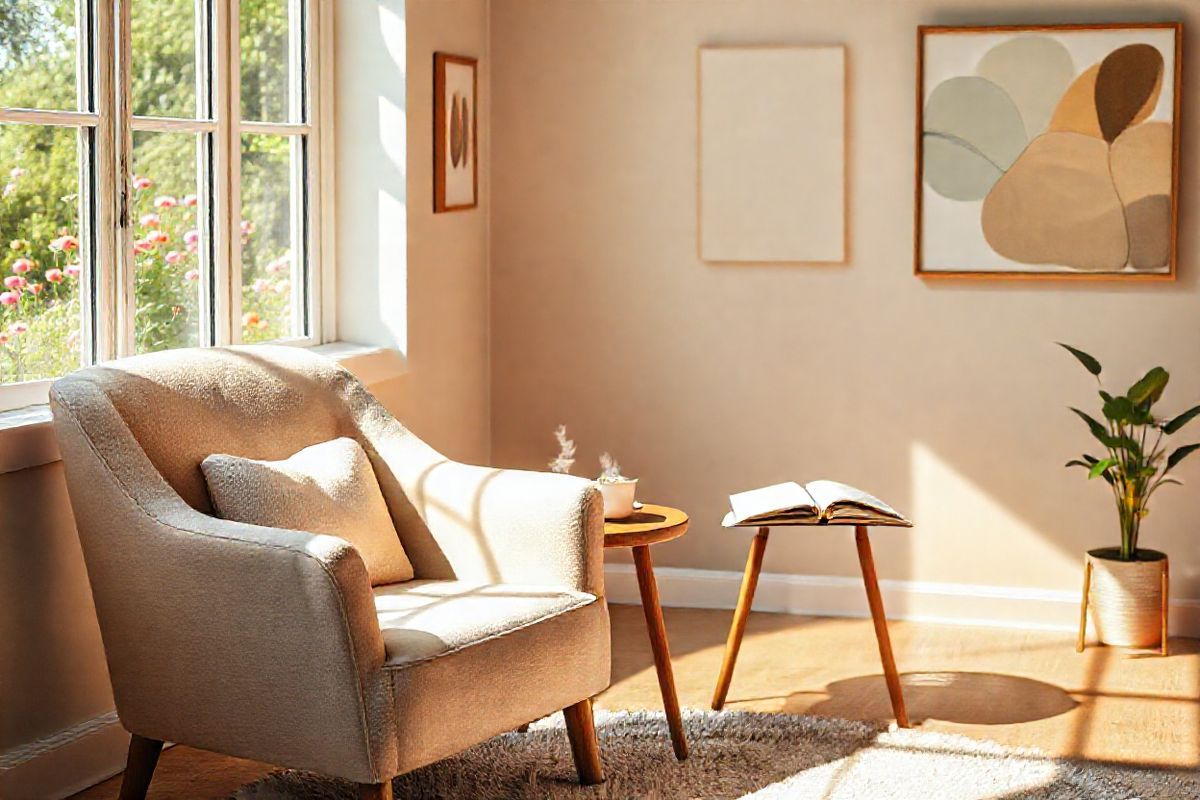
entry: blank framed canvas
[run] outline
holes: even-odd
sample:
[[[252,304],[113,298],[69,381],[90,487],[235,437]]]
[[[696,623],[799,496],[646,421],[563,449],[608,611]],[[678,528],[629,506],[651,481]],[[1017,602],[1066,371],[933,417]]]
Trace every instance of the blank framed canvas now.
[[[845,49],[841,46],[762,46],[754,47],[701,47],[699,54],[699,247],[702,260],[738,262],[844,262],[846,255],[845,202]]]

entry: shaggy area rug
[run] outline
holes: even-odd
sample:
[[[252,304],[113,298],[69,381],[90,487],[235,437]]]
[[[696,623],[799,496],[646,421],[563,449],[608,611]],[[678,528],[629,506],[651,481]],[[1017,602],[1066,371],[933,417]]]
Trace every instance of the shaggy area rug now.
[[[506,733],[458,755],[395,779],[396,800],[427,798],[490,800],[504,798],[651,798],[655,800],[687,800],[698,798],[868,800],[1134,800],[1200,798],[1200,773],[1144,770],[1051,759],[1031,750],[1019,750],[963,737],[911,730],[885,730],[867,723],[815,717],[742,712],[689,712],[684,719],[692,755],[682,764],[672,757],[667,726],[662,713],[596,713],[607,783],[596,787],[579,787],[560,714],[535,723],[526,733]],[[308,773],[284,770],[237,790],[235,800],[353,800],[352,785]]]

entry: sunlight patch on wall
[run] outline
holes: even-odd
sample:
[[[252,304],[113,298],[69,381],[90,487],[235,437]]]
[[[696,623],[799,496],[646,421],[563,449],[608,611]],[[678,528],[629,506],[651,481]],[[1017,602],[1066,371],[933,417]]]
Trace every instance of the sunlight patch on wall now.
[[[911,515],[916,524],[910,540],[912,575],[954,575],[956,582],[969,583],[1051,587],[1060,584],[1062,574],[1081,570],[1082,558],[1066,553],[1055,544],[1049,532],[1043,532],[1021,516],[1020,510],[1000,499],[921,442],[914,442],[911,449],[912,498]],[[1011,565],[1007,575],[998,577],[995,568],[998,563]]]
[[[391,335],[394,347],[402,353],[408,356],[407,303],[407,210],[403,199],[395,197],[389,190],[380,189],[378,193],[378,212],[379,224],[377,232],[378,256],[377,300],[380,319]]]
[[[403,0],[392,0],[388,2],[381,2],[379,7],[380,29],[382,38],[396,66],[403,72],[406,68],[407,34],[405,20],[405,4]]]

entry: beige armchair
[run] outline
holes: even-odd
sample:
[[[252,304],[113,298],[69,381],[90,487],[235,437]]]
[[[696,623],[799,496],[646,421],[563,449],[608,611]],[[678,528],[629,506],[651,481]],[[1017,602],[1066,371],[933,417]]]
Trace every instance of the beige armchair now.
[[[184,350],[141,356],[81,370],[55,383],[50,400],[102,634],[118,712],[133,737],[121,798],[144,797],[163,740],[324,774],[358,783],[361,797],[390,798],[391,778],[563,708],[578,775],[585,784],[603,780],[589,700],[610,682],[609,625],[602,584],[602,511],[599,495],[588,481],[566,476],[470,466],[449,461],[404,428],[348,372],[317,355],[295,348],[263,346]],[[212,452],[280,460],[309,445],[343,436],[356,439],[368,454],[417,579],[372,588],[359,553],[342,538],[224,521],[213,514],[199,462]]]

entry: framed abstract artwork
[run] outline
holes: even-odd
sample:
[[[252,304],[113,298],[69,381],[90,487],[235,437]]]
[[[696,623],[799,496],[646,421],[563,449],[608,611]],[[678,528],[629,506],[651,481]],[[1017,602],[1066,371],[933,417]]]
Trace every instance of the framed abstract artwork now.
[[[435,52],[434,59],[434,213],[471,209],[477,207],[478,177],[477,105],[477,59]]]
[[[920,276],[1170,280],[1175,277],[1178,212],[1182,25],[1178,23],[973,27],[924,26],[918,29],[914,267]]]

